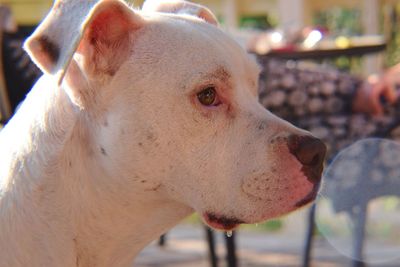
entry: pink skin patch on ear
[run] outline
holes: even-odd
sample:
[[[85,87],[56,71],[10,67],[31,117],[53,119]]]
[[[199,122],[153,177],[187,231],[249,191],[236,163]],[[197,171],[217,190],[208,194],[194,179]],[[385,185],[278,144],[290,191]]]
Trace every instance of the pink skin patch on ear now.
[[[124,17],[124,10],[117,6],[112,6],[107,10],[97,15],[91,25],[90,34],[90,40],[93,45],[100,40],[105,41],[111,44],[121,39],[121,35],[126,33],[128,28],[132,27],[132,23]]]

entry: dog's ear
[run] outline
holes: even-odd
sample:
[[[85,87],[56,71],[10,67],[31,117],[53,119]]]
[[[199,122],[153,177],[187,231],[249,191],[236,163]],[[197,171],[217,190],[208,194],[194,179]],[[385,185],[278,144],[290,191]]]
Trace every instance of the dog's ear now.
[[[218,21],[214,14],[207,8],[201,5],[182,0],[168,0],[164,1],[156,0],[146,0],[143,5],[142,10],[147,12],[148,11],[161,12],[165,13],[186,14],[196,16],[203,19],[207,22],[214,25],[218,25]]]
[[[122,0],[57,0],[52,9],[45,19],[31,36],[25,43],[25,49],[37,65],[46,73],[55,74],[59,75],[59,82],[61,82],[76,51],[83,57],[83,67],[89,74],[98,72],[112,75],[116,71],[122,60],[126,59],[126,53],[130,51],[124,47],[128,44],[130,36],[130,32],[139,29],[143,23],[143,19],[129,8]]]

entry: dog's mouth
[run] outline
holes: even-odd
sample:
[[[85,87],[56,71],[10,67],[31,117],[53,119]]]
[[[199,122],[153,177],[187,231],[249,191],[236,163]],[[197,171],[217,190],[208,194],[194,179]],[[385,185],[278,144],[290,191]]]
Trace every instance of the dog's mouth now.
[[[298,208],[302,207],[310,203],[315,200],[318,194],[319,189],[320,187],[320,183],[316,183],[318,184],[315,184],[312,190],[306,197],[299,201],[295,204],[295,207]]]
[[[235,217],[222,215],[212,212],[203,212],[202,216],[205,223],[212,228],[219,230],[228,232],[233,230],[241,224],[245,224],[246,222]],[[302,199],[295,203],[293,207],[296,209],[304,206],[312,202],[316,199],[320,187],[320,183],[315,183],[311,191]]]
[[[245,223],[245,222],[236,218],[219,215],[209,212],[207,212],[203,214],[204,221],[211,227],[218,230],[227,231],[231,231],[238,227],[241,224]]]

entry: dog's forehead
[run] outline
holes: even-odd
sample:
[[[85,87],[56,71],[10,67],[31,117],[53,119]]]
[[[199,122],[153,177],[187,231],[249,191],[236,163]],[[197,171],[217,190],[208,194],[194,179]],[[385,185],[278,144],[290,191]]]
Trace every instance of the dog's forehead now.
[[[194,70],[201,75],[214,72],[217,70],[221,73],[226,72],[234,76],[237,72],[250,77],[250,79],[256,80],[260,71],[260,67],[232,37],[216,26],[209,24],[194,16],[159,13],[155,13],[148,17],[150,24],[154,24],[154,29],[153,34],[158,36],[158,40],[162,39],[162,48],[174,59],[175,63],[182,59],[185,63],[183,67],[189,72],[194,73]],[[191,62],[190,69],[187,68],[187,62]]]

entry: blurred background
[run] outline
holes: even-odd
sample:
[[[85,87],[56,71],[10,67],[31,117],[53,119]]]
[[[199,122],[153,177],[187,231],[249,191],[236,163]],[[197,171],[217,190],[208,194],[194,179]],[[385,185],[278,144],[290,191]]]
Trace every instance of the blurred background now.
[[[400,77],[400,69],[396,67],[400,60],[400,0],[201,0],[196,2],[209,7],[219,19],[222,28],[233,36],[262,66],[259,89],[261,104],[271,111],[298,126],[309,130],[328,144],[329,150],[328,164],[334,162],[339,152],[351,147],[360,139],[374,137],[398,141],[400,137],[400,109],[397,102]],[[324,196],[317,203],[318,209],[314,206],[295,213],[287,217],[273,220],[258,225],[244,226],[233,234],[215,233],[204,227],[195,214],[149,247],[140,255],[135,266],[141,267],[170,266],[184,267],[227,266],[277,266],[400,266],[400,203],[397,197],[400,192],[400,164],[393,163],[393,158],[400,158],[396,153],[400,149],[394,144],[377,142],[363,153],[364,145],[349,151],[357,154],[351,166],[343,165],[348,162],[347,157],[337,168],[342,171],[339,179],[334,175],[328,176],[326,189],[332,187],[345,194],[339,198]],[[2,123],[6,123],[41,73],[33,64],[21,48],[23,41],[35,28],[51,7],[52,0],[0,0],[0,118]],[[355,203],[345,198],[360,190],[361,195]],[[371,168],[367,174],[351,173],[350,170],[367,168]],[[143,1],[138,0],[130,3],[139,9]],[[337,203],[344,200],[345,204],[341,209],[335,209]],[[359,155],[370,155],[366,159]]]
[[[244,38],[249,38],[256,31],[263,31],[277,29],[287,34],[293,34],[300,31],[306,27],[317,27],[331,38],[343,37],[348,38],[364,35],[381,35],[388,44],[383,63],[386,66],[393,65],[400,61],[400,52],[397,48],[400,41],[398,25],[400,14],[400,4],[398,0],[327,0],[323,1],[313,0],[202,0],[195,1],[210,8],[218,18],[222,26]],[[11,9],[14,17],[22,32],[28,33],[38,24],[48,11],[52,4],[52,0],[1,0],[0,4],[8,5]],[[142,6],[143,0],[129,1],[136,7]],[[378,66],[371,64],[369,71],[376,70]],[[346,42],[342,40],[341,46],[346,45]]]

